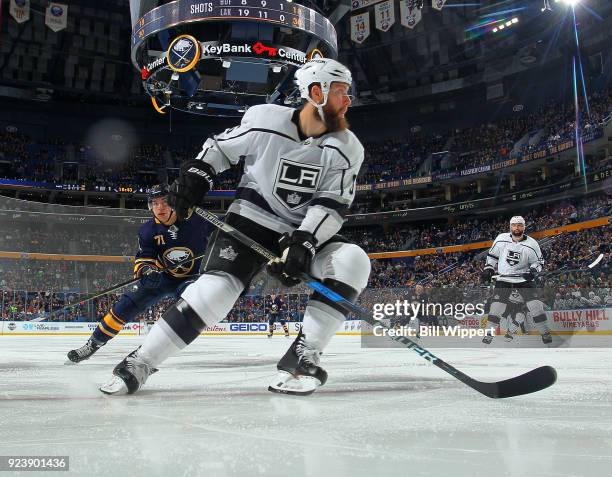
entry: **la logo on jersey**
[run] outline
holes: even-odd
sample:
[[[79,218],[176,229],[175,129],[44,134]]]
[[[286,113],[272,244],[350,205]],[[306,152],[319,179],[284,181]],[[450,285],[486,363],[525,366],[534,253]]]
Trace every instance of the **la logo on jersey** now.
[[[289,210],[295,210],[307,204],[312,198],[314,193],[318,187],[323,167],[309,164],[307,165],[285,159],[281,159],[277,173],[274,189],[274,196],[286,206]]]
[[[521,252],[520,251],[516,251],[508,250],[506,259],[508,264],[511,266],[516,266],[520,261],[521,256]]]

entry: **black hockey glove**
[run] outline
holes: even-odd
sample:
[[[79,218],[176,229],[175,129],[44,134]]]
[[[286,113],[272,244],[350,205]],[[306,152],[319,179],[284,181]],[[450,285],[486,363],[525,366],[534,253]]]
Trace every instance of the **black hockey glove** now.
[[[191,208],[198,206],[203,204],[205,196],[214,185],[214,178],[215,174],[213,168],[208,164],[199,160],[189,160],[181,165],[179,177],[170,186],[168,198],[168,203],[175,211],[179,220],[189,217]]]
[[[529,282],[534,282],[538,277],[538,271],[534,268],[529,268],[529,271],[523,274],[524,278]]]
[[[494,269],[491,267],[485,267],[482,272],[481,275],[481,280],[482,278],[483,283],[488,284],[490,283],[492,278],[494,274]]]
[[[139,270],[138,275],[140,278],[140,283],[143,288],[150,290],[156,289],[160,286],[162,278],[162,272],[156,266],[152,265],[143,265]]]
[[[316,241],[311,233],[299,230],[295,230],[292,235],[284,234],[279,241],[279,245],[282,252],[281,258],[268,263],[268,272],[286,286],[291,287],[300,283],[299,275],[302,273],[309,273],[312,260],[315,254],[315,249]]]

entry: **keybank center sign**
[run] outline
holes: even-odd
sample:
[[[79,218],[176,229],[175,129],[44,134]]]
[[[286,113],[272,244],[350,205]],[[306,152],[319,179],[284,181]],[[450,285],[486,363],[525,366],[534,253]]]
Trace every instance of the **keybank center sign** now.
[[[201,42],[202,59],[228,57],[234,56],[247,57],[256,57],[284,63],[290,63],[296,65],[301,65],[307,62],[307,56],[304,52],[280,45],[265,44],[260,41],[253,43],[233,43],[213,41],[211,42]]]

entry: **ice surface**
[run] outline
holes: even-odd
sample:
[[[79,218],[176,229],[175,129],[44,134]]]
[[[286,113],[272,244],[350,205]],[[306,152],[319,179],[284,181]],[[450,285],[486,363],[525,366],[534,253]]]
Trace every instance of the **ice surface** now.
[[[360,349],[359,337],[336,336],[322,358],[330,377],[327,385],[308,397],[274,395],[265,389],[275,373],[275,364],[291,341],[282,337],[201,337],[178,356],[168,359],[137,396],[105,397],[96,388],[110,377],[113,366],[142,341],[143,337],[118,337],[88,361],[75,366],[64,366],[66,351],[83,343],[86,337],[0,336],[0,455],[70,455],[71,472],[39,475],[100,476],[385,476],[561,476],[608,476],[612,471],[612,351],[608,349],[435,349],[435,353],[477,379],[494,380],[513,376],[545,363],[556,367],[560,378],[552,388],[531,395],[497,401],[481,396],[406,349]]]

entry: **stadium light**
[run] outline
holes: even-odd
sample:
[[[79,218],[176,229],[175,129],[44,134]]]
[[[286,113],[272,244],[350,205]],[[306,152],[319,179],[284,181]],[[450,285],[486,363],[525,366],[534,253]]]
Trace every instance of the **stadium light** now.
[[[562,2],[569,6],[574,7],[579,3],[580,3],[580,0],[555,0],[556,3]]]

